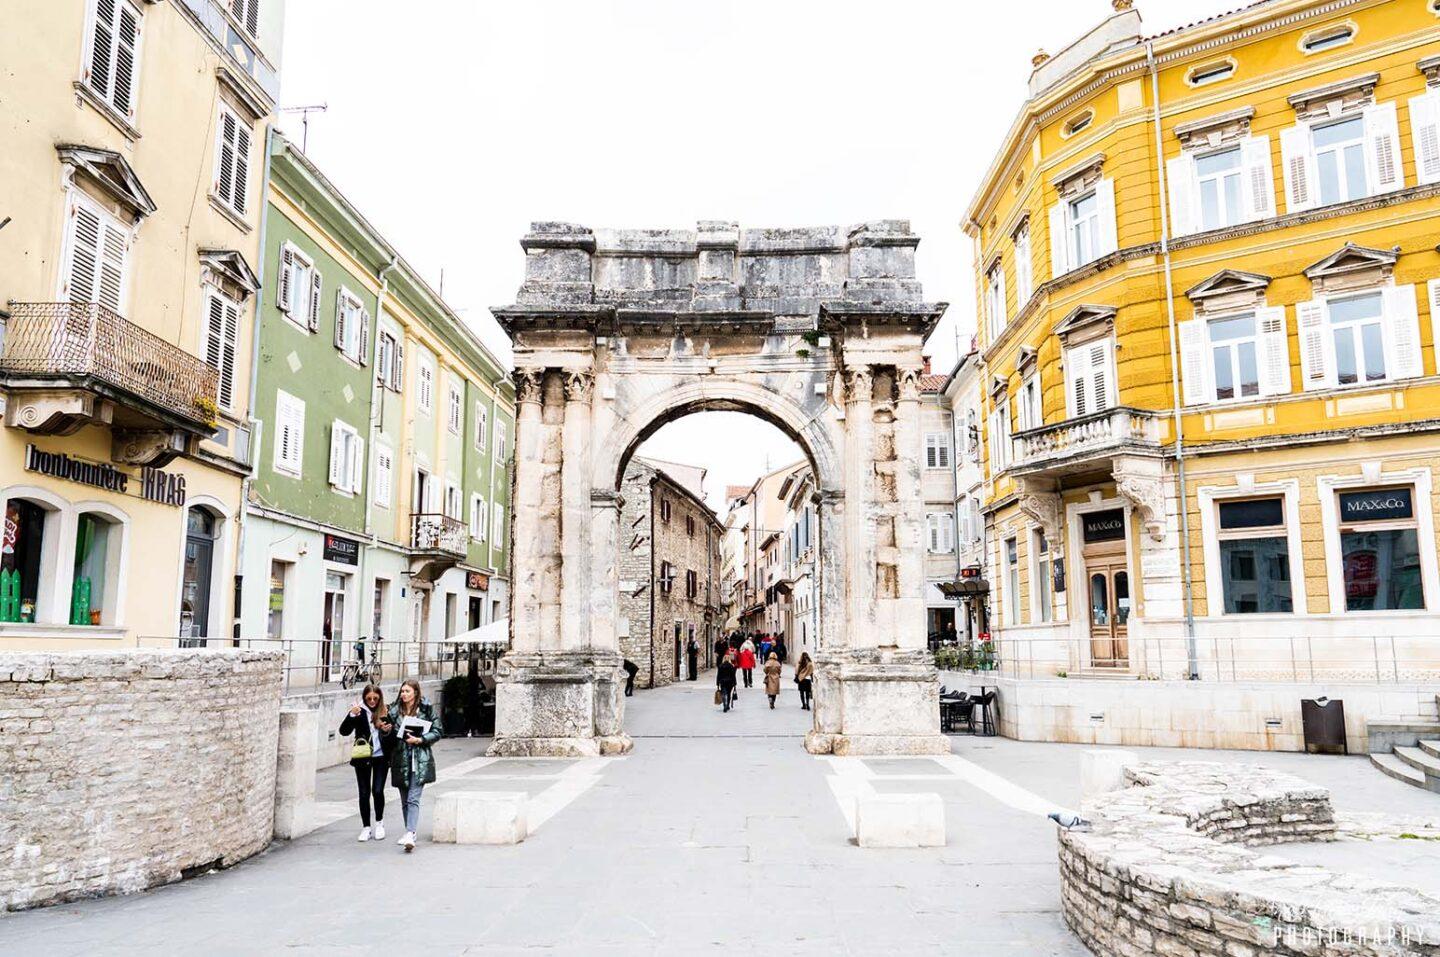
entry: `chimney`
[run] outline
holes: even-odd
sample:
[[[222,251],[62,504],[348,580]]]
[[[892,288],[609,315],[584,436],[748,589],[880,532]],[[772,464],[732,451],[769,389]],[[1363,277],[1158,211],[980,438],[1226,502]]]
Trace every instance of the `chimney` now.
[[[926,355],[922,356],[923,364],[923,374],[928,376],[932,374],[931,363],[931,356]]]

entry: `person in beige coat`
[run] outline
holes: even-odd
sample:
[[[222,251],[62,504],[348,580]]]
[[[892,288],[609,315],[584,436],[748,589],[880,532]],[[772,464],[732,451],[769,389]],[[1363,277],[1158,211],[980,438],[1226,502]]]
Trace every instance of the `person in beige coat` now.
[[[765,692],[768,696],[771,710],[775,708],[775,704],[780,688],[780,678],[782,667],[776,654],[771,652],[764,666],[764,672]]]

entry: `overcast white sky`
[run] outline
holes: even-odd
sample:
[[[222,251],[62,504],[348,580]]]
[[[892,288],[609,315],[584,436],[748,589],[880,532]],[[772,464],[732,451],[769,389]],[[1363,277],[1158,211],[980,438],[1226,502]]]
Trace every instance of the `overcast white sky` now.
[[[438,286],[443,268],[445,298],[505,360],[509,349],[486,307],[512,302],[524,268],[518,241],[532,220],[563,220],[595,227],[691,227],[702,218],[733,219],[745,226],[791,226],[907,217],[921,238],[917,266],[928,298],[952,303],[928,348],[937,371],[947,371],[974,328],[970,243],[959,228],[964,208],[1025,96],[1030,57],[1040,47],[1054,53],[1112,12],[1109,0],[1021,0],[992,4],[951,0],[412,0],[288,0],[281,107],[326,103],[328,112],[311,115],[308,154],[425,277]],[[710,466],[712,495],[781,463],[762,423],[708,412],[668,427],[648,442],[644,453]],[[1159,31],[1240,5],[1240,0],[1138,0],[1148,32]],[[281,126],[298,141],[299,116],[284,116]]]

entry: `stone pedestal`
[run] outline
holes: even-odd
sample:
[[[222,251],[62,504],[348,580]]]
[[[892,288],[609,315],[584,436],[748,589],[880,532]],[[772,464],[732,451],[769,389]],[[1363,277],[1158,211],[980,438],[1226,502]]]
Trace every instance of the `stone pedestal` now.
[[[433,822],[432,841],[436,843],[495,845],[519,844],[528,837],[527,808],[528,799],[526,792],[472,792],[460,791],[441,794],[436,801]]]
[[[282,709],[279,718],[273,834],[276,838],[289,840],[300,837],[315,829],[315,782],[317,766],[317,751],[318,715],[316,711],[307,709]]]
[[[893,648],[854,648],[835,653],[816,654],[815,727],[806,737],[806,749],[812,753],[842,755],[950,754],[950,742],[939,730],[939,677],[928,652]]]
[[[502,657],[497,670],[497,734],[487,754],[508,757],[545,756],[582,757],[628,753],[633,744],[623,730],[623,676],[621,656],[612,652],[511,652]]]
[[[862,847],[901,848],[937,847],[946,845],[944,805],[940,796],[934,792],[913,794],[877,794],[858,798],[856,804],[856,843]]]

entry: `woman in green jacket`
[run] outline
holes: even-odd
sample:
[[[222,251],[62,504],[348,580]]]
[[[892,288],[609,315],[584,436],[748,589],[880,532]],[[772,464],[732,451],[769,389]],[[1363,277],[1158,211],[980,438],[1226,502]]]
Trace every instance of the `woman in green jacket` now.
[[[391,748],[391,780],[402,796],[405,832],[397,843],[409,852],[414,850],[415,834],[419,825],[421,795],[424,785],[435,782],[436,776],[432,747],[440,738],[443,730],[440,718],[429,701],[422,698],[419,682],[412,678],[402,682],[397,703],[389,708],[388,717],[396,735],[396,746]]]

